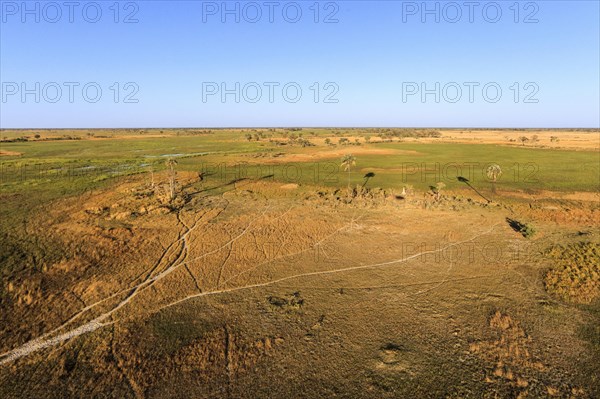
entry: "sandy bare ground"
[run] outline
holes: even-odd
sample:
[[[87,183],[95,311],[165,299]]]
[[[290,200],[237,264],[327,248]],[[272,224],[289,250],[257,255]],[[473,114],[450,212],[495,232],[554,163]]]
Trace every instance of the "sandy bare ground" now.
[[[440,130],[442,136],[439,140],[451,142],[473,144],[497,144],[519,146],[523,146],[519,139],[522,136],[528,137],[530,140],[524,146],[531,147],[544,147],[554,149],[571,149],[600,150],[600,131],[592,132],[548,131],[544,130],[538,131],[533,130],[521,131],[506,130],[508,131],[482,130]],[[538,135],[539,141],[534,143],[531,140],[534,135]],[[555,136],[559,138],[558,142],[551,142],[551,136]],[[429,141],[433,142],[436,140],[428,139],[420,139],[425,142]],[[513,143],[509,140],[515,140]]]
[[[131,180],[116,187],[54,204],[46,219],[40,216],[35,222],[80,247],[81,241],[93,241],[90,247],[105,246],[104,264],[93,259],[89,274],[79,262],[60,262],[43,273],[61,284],[21,307],[13,300],[0,361],[0,394],[22,391],[32,398],[73,386],[75,398],[119,391],[122,397],[172,397],[184,392],[194,397],[306,397],[304,388],[319,380],[314,391],[326,398],[334,381],[349,381],[339,386],[339,392],[363,392],[354,397],[407,397],[407,390],[419,385],[433,397],[445,397],[444,387],[468,380],[471,394],[486,385],[491,393],[520,392],[538,398],[547,385],[551,392],[586,388],[575,365],[592,355],[575,332],[585,316],[582,310],[560,307],[546,294],[539,278],[546,265],[538,264],[546,240],[581,239],[590,229],[589,217],[575,225],[556,224],[548,213],[571,215],[560,209],[535,213],[528,203],[514,207],[489,206],[482,202],[456,202],[451,196],[427,208],[420,197],[405,201],[391,198],[367,204],[346,204],[290,187],[262,181],[233,185],[223,194],[190,186],[191,201],[177,211],[112,218],[126,210],[138,212],[149,205],[137,197],[139,182]],[[532,222],[540,234],[528,240],[508,225],[506,217]],[[115,245],[120,239],[134,242],[131,246]],[[590,214],[590,206],[579,203],[582,213]],[[295,308],[289,298],[304,300]],[[58,294],[64,301],[50,300]]]
[[[367,155],[379,155],[383,156],[388,155],[397,155],[416,156],[420,155],[419,151],[391,149],[385,149],[381,148],[360,146],[351,148],[351,149],[335,147],[330,149],[324,149],[318,152],[304,153],[293,153],[277,158],[262,158],[259,162],[266,164],[274,164],[294,162],[312,162],[324,160],[335,160],[336,162],[347,153],[351,153],[356,156]]]
[[[103,300],[87,307],[73,317],[67,322],[53,331],[46,334],[6,353],[0,354],[0,365],[6,364],[43,349],[57,345],[74,338],[112,324],[117,321],[105,322],[117,311],[129,303],[136,295],[138,291],[148,288],[178,268],[186,264],[186,256],[180,258],[161,273],[151,278],[152,270],[149,275],[142,283],[130,288],[131,293],[114,308],[90,321],[63,333],[51,336],[58,331],[62,330],[83,313],[99,304]],[[427,255],[432,255],[469,242],[492,232],[497,225],[495,225],[466,240],[450,244],[435,250],[424,251],[399,259],[383,262],[337,269],[296,274],[265,282],[238,287],[197,293],[180,299],[163,306],[159,310],[174,306],[191,299],[207,296],[220,295],[246,290],[261,288],[300,278],[334,274],[367,269],[372,269],[401,264]],[[180,239],[186,248],[187,236],[194,230],[196,224],[187,230]],[[246,233],[250,227],[249,225],[241,234],[229,242],[223,244],[219,249],[226,247]],[[445,281],[439,281],[440,286]],[[210,255],[206,254],[200,258]]]
[[[573,150],[600,150],[600,131],[563,131],[541,130],[473,130],[463,129],[449,130],[435,129],[441,133],[441,137],[437,138],[426,137],[422,138],[416,138],[406,137],[401,139],[402,142],[435,143],[485,144],[503,145],[519,147]],[[357,138],[363,144],[366,131],[353,135],[351,131],[345,136],[352,144]],[[320,145],[325,145],[325,137],[309,139]],[[381,138],[372,134],[371,143],[381,142]],[[339,136],[328,136],[332,143],[337,143]],[[519,139],[522,135],[530,139],[524,145]],[[418,155],[418,152],[406,152],[405,155]],[[532,136],[538,136],[538,141],[532,141]],[[351,151],[358,153],[361,151],[360,147]],[[552,136],[558,137],[558,141],[551,141]],[[395,137],[392,141],[399,141]]]
[[[23,155],[22,153],[13,151],[4,150],[0,150],[0,156],[19,156]]]
[[[525,198],[523,199],[534,200],[553,199],[592,202],[600,202],[600,192],[558,192],[543,190],[531,194],[518,191],[504,191],[502,195],[510,197]]]

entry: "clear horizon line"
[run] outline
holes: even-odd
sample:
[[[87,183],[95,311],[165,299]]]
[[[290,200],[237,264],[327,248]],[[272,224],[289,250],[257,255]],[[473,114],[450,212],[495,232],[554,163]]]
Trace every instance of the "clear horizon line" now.
[[[573,130],[577,129],[582,130],[600,130],[600,126],[596,127],[575,126],[567,127],[492,127],[488,126],[474,127],[454,127],[432,126],[423,127],[411,126],[231,126],[227,127],[219,126],[198,126],[176,127],[143,127],[138,127],[0,127],[0,131],[13,130],[141,130],[173,130],[196,129],[232,130],[247,129],[429,129],[452,130]]]

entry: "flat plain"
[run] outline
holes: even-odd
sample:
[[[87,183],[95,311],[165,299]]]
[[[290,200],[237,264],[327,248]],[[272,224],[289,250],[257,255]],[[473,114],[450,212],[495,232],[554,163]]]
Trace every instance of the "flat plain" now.
[[[323,129],[285,129],[2,130],[0,146],[0,276],[0,397],[229,398],[421,398],[600,398],[600,135],[599,130]]]

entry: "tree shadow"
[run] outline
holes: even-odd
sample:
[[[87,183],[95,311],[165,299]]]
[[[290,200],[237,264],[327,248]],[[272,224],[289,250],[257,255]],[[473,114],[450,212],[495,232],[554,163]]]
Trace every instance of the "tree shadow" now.
[[[246,178],[239,178],[230,181],[221,185],[207,188],[200,190],[197,191],[189,194],[190,196],[203,193],[206,192],[230,186],[242,181],[249,180]]]
[[[365,180],[362,186],[363,187],[365,187],[368,183],[371,178],[375,177],[375,173],[373,172],[368,172],[364,177]]]
[[[486,197],[473,186],[472,186],[470,182],[467,178],[460,176],[458,176],[457,179],[460,182],[464,183],[471,189],[481,197],[487,201],[489,203],[493,202],[492,201]]]
[[[525,225],[518,221],[507,217],[506,220],[510,227],[516,232],[521,232],[524,226]]]
[[[530,238],[535,235],[536,231],[534,227],[526,223],[523,223],[513,219],[507,217],[506,220],[511,228],[516,232],[520,233],[523,237],[528,238]]]

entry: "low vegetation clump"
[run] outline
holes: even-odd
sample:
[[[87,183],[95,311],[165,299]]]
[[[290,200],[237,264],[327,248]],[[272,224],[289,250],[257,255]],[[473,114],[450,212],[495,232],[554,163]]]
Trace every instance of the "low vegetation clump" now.
[[[393,190],[386,190],[379,187],[368,188],[362,185],[358,185],[345,189],[322,189],[317,191],[315,195],[311,195],[306,198],[324,204],[328,204],[335,207],[340,206],[346,206],[362,208],[371,208],[387,204],[388,200],[404,198],[394,194]]]
[[[442,182],[438,182],[435,186],[430,186],[430,192],[429,194],[433,197],[435,201],[440,201],[442,197],[442,193],[446,186],[446,184]]]
[[[536,232],[535,228],[530,224],[521,222],[508,218],[507,221],[513,230],[514,230],[519,233],[524,237],[527,238],[531,238]]]
[[[391,142],[393,138],[403,139],[404,138],[439,138],[443,135],[439,131],[433,130],[425,130],[403,129],[391,129],[374,129],[373,132],[384,142]]]
[[[566,246],[567,247],[558,246],[551,249],[548,255],[552,258],[556,260],[556,265],[545,274],[544,281],[545,287],[548,292],[557,296],[568,302],[576,303],[589,304],[600,297],[600,245],[597,243],[585,242]]]
[[[349,197],[348,202],[352,202],[352,200],[363,200],[370,203],[376,200],[381,200],[379,201],[384,202],[386,198],[391,194],[378,187],[372,188],[368,188],[363,185],[356,185],[356,187],[349,189]]]
[[[560,382],[549,367],[540,360],[535,349],[535,340],[526,330],[523,323],[503,312],[496,310],[489,319],[490,334],[485,340],[470,342],[469,351],[477,355],[489,364],[485,373],[485,381],[488,386],[495,388],[495,395],[490,397],[508,397],[519,398],[542,397],[567,397],[571,398],[586,397],[584,388]]]
[[[267,299],[271,306],[275,308],[287,311],[291,311],[298,310],[304,306],[305,301],[302,297],[299,292],[294,292],[294,293],[285,297],[269,296]]]
[[[535,228],[529,224],[523,224],[520,230],[519,231],[525,238],[529,238],[533,236],[536,232]]]

